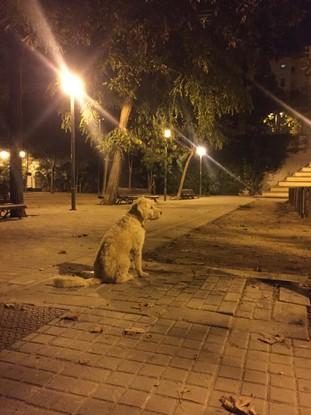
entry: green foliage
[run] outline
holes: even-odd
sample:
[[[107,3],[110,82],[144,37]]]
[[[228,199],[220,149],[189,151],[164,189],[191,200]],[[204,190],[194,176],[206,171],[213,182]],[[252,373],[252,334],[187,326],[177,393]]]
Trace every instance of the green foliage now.
[[[236,188],[239,183],[238,180],[245,184],[244,190],[248,190],[251,194],[257,194],[261,191],[262,181],[265,173],[274,171],[278,169],[286,157],[288,145],[290,138],[289,134],[259,134],[255,135],[244,135],[233,137],[231,139],[225,148],[212,156],[228,169],[236,176],[237,180],[235,181],[227,175],[224,176],[222,172],[220,176],[222,179],[227,177],[226,182],[230,182]],[[243,185],[240,182],[239,190],[243,190]],[[221,182],[219,187],[221,188]]]
[[[289,115],[284,112],[278,113],[269,113],[263,120],[263,122],[269,130],[273,133],[279,133],[288,134],[296,136],[301,132],[302,128],[302,124],[295,118]]]

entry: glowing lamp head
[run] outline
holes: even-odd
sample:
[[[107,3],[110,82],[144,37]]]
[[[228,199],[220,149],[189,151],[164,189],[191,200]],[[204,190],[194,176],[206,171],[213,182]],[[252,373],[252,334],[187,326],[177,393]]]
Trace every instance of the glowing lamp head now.
[[[25,158],[26,154],[26,152],[22,150],[19,152],[19,156],[22,158]]]
[[[61,85],[63,90],[66,94],[70,96],[74,96],[76,98],[81,98],[84,94],[85,93],[84,88],[84,84],[81,78],[67,70],[63,70],[61,73]]]
[[[7,151],[3,150],[4,151],[0,151],[0,159],[5,160],[9,159],[10,155],[11,154]]]
[[[205,153],[207,152],[205,147],[201,146],[197,146],[196,150],[196,154],[200,156],[201,157],[207,154]]]
[[[170,138],[171,136],[171,130],[169,129],[165,129],[164,132],[164,137],[166,138]]]

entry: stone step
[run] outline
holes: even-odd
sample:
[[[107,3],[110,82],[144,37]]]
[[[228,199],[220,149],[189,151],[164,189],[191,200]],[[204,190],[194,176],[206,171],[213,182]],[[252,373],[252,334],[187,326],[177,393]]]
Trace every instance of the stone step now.
[[[273,198],[288,199],[288,192],[280,193],[282,192],[274,192],[271,191],[267,192],[263,192],[261,196],[265,198]]]
[[[285,191],[288,195],[288,189],[287,189],[283,187],[272,187],[269,191],[274,192],[285,193]]]
[[[303,181],[311,183],[311,176],[303,177],[298,177],[290,176],[285,179],[285,181],[298,182],[298,183]]]
[[[300,171],[295,173],[294,172],[293,177],[310,177],[311,179],[311,172],[304,172]]]
[[[299,181],[301,182],[293,181],[295,182],[287,181],[280,181],[278,184],[278,186],[285,187],[311,187],[311,183],[307,181]]]
[[[311,172],[311,167],[304,167],[299,171],[302,172]]]

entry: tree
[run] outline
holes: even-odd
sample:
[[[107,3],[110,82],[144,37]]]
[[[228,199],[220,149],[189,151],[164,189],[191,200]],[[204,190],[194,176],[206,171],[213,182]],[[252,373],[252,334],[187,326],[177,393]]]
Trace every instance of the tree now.
[[[292,2],[288,0],[263,2],[258,0],[232,0],[229,5],[226,1],[186,0],[164,2],[160,0],[135,0],[130,2],[101,0],[80,0],[64,2],[57,0],[44,0],[46,14],[66,59],[73,63],[87,57],[90,64],[87,70],[93,85],[91,93],[101,105],[111,102],[115,109],[119,107],[118,128],[123,131],[139,126],[141,112],[151,115],[159,108],[169,121],[173,119],[176,126],[182,130],[189,111],[197,136],[215,146],[220,146],[224,138],[222,127],[223,118],[251,107],[245,80],[244,69],[254,68],[263,55],[262,51],[268,56],[275,52],[269,46],[272,40],[276,43],[288,29],[299,21],[306,6],[306,1]],[[106,202],[113,203],[116,193],[120,174],[123,149],[116,147],[107,189]],[[40,33],[40,25],[33,24],[31,30]],[[75,45],[82,53],[70,53]]]

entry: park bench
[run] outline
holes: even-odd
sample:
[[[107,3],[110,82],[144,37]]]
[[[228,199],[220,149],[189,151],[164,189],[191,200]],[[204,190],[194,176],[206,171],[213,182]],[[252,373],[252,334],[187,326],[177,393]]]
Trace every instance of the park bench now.
[[[26,206],[25,204],[21,204],[5,203],[0,202],[0,218],[5,218],[10,214],[11,216],[12,211],[15,211],[14,217],[18,217],[19,219],[23,216],[25,216],[22,213],[22,209],[26,208]]]
[[[10,202],[9,193],[5,192],[1,192],[3,193],[0,193],[0,218],[3,219],[7,217],[12,214],[12,211],[14,211],[14,217],[16,217],[20,218],[23,216],[22,211],[27,206],[24,204],[15,204]]]
[[[116,204],[120,204],[124,203],[129,204],[133,203],[133,201],[140,197],[144,196],[144,197],[152,199],[156,201],[159,197],[159,195],[153,195],[149,192],[147,188],[125,188],[119,187],[117,193],[117,195]]]
[[[182,189],[181,194],[181,199],[194,199],[196,196],[193,190],[194,189]]]

